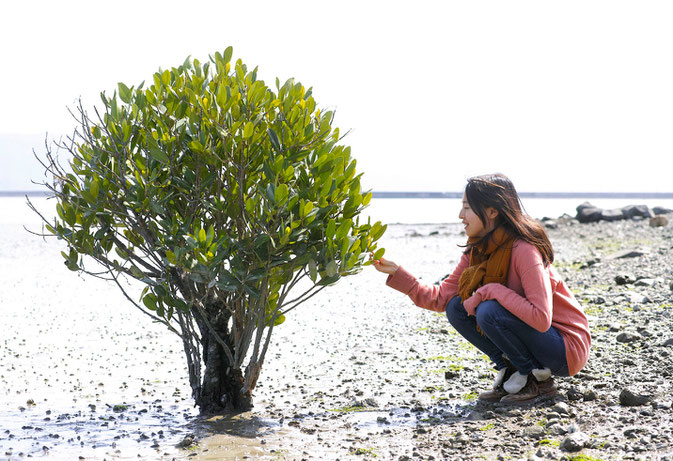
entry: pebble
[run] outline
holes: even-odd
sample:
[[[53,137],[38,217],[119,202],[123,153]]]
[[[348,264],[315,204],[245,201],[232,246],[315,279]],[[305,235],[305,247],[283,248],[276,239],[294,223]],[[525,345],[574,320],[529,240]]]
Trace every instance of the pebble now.
[[[569,405],[564,402],[559,402],[552,407],[552,410],[560,414],[564,414],[565,415],[569,414]]]
[[[623,332],[618,335],[617,334],[616,340],[621,343],[632,343],[642,338],[639,334],[630,332]]]
[[[646,395],[635,393],[628,388],[624,388],[620,393],[619,397],[619,401],[622,406],[639,406],[647,404],[651,399],[651,397]]]
[[[581,450],[587,445],[589,441],[589,436],[582,432],[574,432],[569,434],[560,442],[560,449],[564,451],[571,452],[576,452]]]

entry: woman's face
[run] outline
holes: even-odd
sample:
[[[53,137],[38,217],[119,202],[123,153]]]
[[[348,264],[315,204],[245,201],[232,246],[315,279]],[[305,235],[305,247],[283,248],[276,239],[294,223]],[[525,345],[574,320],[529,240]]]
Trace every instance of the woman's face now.
[[[471,208],[465,196],[463,196],[462,207],[459,216],[465,228],[465,232],[468,237],[480,238],[487,234],[487,233],[493,229],[497,212],[494,208],[487,208],[486,211],[488,222],[484,223],[479,217]]]

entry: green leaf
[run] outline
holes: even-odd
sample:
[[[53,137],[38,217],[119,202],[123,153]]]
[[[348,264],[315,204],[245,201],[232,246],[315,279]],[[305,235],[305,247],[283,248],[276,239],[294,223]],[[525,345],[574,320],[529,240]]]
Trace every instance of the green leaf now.
[[[166,164],[170,161],[169,160],[168,156],[161,150],[160,149],[155,147],[151,147],[148,151],[149,155],[154,159],[160,162],[161,163]]]
[[[251,137],[254,131],[254,124],[251,122],[247,122],[244,128],[243,135],[243,139],[247,139]]]
[[[334,238],[336,230],[336,223],[334,219],[332,217],[328,223],[327,227],[326,228],[326,236],[328,240],[332,240]]]
[[[118,86],[120,99],[125,103],[128,104],[131,102],[131,97],[132,93],[130,89],[123,83],[119,81]]]
[[[152,293],[148,293],[143,299],[143,302],[145,306],[149,309],[153,311],[157,311],[157,300],[156,296]]]
[[[378,260],[385,254],[385,250],[384,248],[380,248],[374,253],[373,258],[374,260]]]
[[[99,182],[95,179],[91,182],[90,189],[90,194],[94,197],[92,198],[97,199],[99,194]]]
[[[275,192],[274,197],[276,203],[281,204],[283,203],[288,196],[289,191],[287,185],[285,184],[281,184],[276,188]]]
[[[202,228],[201,228],[198,233],[198,241],[201,243],[206,243],[207,241],[206,231]]]
[[[277,316],[275,320],[274,321],[274,326],[277,326],[283,324],[286,319],[285,315],[281,314],[282,315]]]
[[[230,46],[226,48],[223,54],[223,57],[225,64],[231,61],[231,60],[233,53],[233,48]]]
[[[337,274],[338,270],[338,268],[336,262],[332,260],[326,265],[325,270],[328,277],[333,277]]]
[[[273,130],[269,128],[267,132],[270,142],[275,150],[279,153],[281,151],[281,147],[279,139],[277,135]]]
[[[318,273],[317,269],[317,265],[315,261],[316,260],[311,259],[308,263],[309,271],[309,275],[311,279],[314,283],[316,282]]]

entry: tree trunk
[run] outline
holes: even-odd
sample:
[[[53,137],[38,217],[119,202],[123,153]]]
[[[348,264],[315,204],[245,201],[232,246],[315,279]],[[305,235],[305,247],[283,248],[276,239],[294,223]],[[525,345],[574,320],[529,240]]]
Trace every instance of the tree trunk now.
[[[202,414],[237,413],[247,411],[253,407],[251,391],[241,393],[244,383],[244,376],[239,368],[234,368],[228,359],[222,347],[213,336],[211,332],[202,335],[202,352],[205,368],[202,382],[198,388],[193,390],[196,403],[199,407]],[[220,337],[227,343],[231,343],[226,331],[220,331]]]

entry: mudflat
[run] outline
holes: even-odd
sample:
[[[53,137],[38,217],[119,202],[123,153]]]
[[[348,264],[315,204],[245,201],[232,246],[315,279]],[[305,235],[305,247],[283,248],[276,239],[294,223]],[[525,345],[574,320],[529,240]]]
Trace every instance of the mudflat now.
[[[646,220],[579,224],[567,219],[548,231],[556,252],[555,266],[585,308],[594,340],[588,365],[576,377],[556,379],[560,393],[553,399],[523,408],[478,403],[475,395],[490,386],[495,373],[483,355],[459,337],[444,316],[415,307],[407,297],[385,286],[385,276],[368,267],[360,274],[344,279],[293,311],[275,332],[255,395],[255,408],[247,413],[204,418],[193,407],[179,339],[135,310],[112,285],[67,271],[61,260],[59,242],[32,237],[15,223],[1,224],[5,242],[1,266],[0,384],[0,457],[15,459],[46,454],[56,459],[395,459],[577,459],[673,459],[673,412],[672,408],[673,346],[673,226],[651,228]],[[381,241],[388,256],[428,283],[436,283],[457,264],[465,238],[460,225],[392,225]]]

